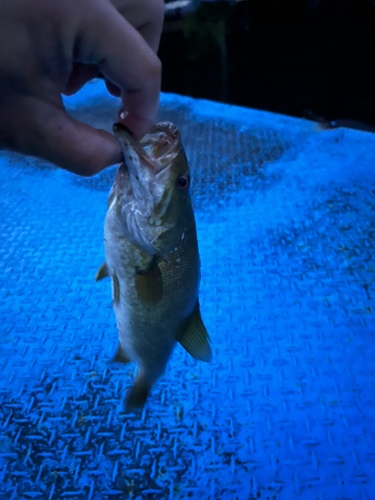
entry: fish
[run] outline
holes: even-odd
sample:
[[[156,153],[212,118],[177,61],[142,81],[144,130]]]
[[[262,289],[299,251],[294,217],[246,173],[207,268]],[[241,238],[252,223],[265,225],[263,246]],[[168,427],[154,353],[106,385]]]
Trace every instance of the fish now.
[[[120,142],[124,160],[118,169],[115,180],[109,195],[104,227],[105,262],[98,270],[95,281],[110,277],[112,282],[112,303],[116,319],[119,341],[117,351],[112,361],[123,363],[136,362],[138,367],[135,380],[125,399],[125,412],[134,411],[143,407],[153,385],[164,373],[169,359],[178,341],[193,358],[206,362],[212,359],[211,341],[201,316],[199,303],[200,261],[196,227],[190,192],[190,172],[186,155],[181,142],[178,128],[172,122],[162,122],[155,125],[143,139],[137,142],[121,123],[113,124],[113,132]]]

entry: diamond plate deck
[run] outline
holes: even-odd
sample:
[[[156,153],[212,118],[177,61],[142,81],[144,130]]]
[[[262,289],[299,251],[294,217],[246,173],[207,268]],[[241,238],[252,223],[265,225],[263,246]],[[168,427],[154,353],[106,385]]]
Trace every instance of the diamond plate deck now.
[[[162,95],[160,119],[169,119],[179,125],[193,174],[193,192],[202,262],[201,310],[213,342],[214,359],[210,365],[196,362],[178,345],[164,377],[156,384],[142,415],[122,414],[122,400],[134,374],[134,366],[120,367],[106,363],[116,347],[116,331],[108,283],[95,284],[94,276],[104,256],[102,236],[108,191],[115,174],[114,167],[91,179],[79,178],[41,161],[3,152],[0,158],[0,269],[1,342],[0,347],[0,498],[10,500],[194,499],[247,500],[253,499],[370,500],[375,499],[374,302],[374,253],[375,135],[349,130],[318,131],[312,122],[170,95]],[[106,94],[100,82],[94,82],[66,102],[73,115],[108,130],[116,116],[118,101]]]

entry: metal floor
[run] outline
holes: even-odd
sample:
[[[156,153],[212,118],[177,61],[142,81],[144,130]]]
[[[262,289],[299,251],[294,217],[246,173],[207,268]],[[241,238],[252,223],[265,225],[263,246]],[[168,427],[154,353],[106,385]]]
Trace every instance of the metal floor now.
[[[123,397],[134,375],[134,365],[123,367],[106,363],[118,345],[109,282],[94,283],[94,275],[103,261],[103,228],[107,196],[116,171],[112,168],[92,179],[79,178],[40,161],[2,152],[0,159],[0,313],[0,499],[97,500],[107,499],[336,500],[375,499],[375,373],[374,261],[375,135],[345,129],[319,132],[313,123],[267,113],[163,94],[159,119],[169,119],[179,126],[193,173],[193,192],[202,262],[201,311],[213,343],[214,359],[210,365],[196,362],[178,345],[165,375],[156,385],[142,415],[122,414]],[[94,125],[111,128],[119,102],[107,95],[101,82],[94,82],[66,103],[74,115]]]

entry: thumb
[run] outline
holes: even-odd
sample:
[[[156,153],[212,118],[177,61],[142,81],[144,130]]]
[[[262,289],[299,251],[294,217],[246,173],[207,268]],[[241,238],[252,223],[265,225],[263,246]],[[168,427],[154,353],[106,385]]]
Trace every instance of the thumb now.
[[[25,154],[39,157],[49,161],[66,170],[82,176],[92,176],[108,166],[122,161],[121,148],[116,138],[111,134],[103,130],[95,129],[70,117],[65,110],[62,103],[55,105],[35,97],[25,97],[12,110],[13,124],[11,123],[9,129],[13,131],[11,148]]]

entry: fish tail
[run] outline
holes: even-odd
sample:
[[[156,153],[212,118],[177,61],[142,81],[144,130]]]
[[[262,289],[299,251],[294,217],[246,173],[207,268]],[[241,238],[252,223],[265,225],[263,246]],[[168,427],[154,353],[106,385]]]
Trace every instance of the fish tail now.
[[[133,411],[138,409],[142,409],[148,397],[151,388],[151,384],[143,377],[139,377],[129,391],[126,398],[125,405],[125,411],[128,412]]]

